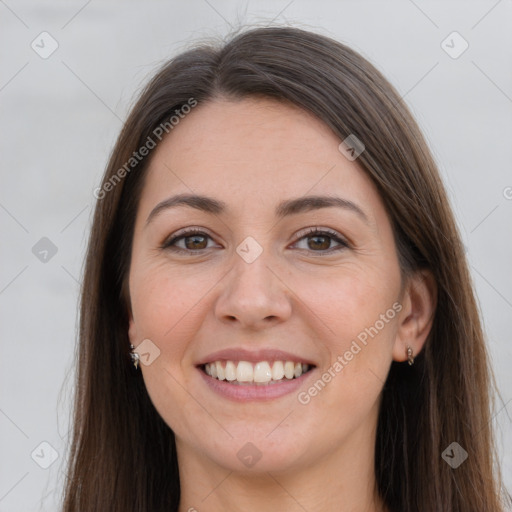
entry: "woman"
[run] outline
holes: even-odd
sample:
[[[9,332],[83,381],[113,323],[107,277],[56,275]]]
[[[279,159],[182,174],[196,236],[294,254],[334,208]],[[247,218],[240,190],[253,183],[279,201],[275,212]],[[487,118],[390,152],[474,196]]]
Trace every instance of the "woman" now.
[[[264,28],[244,32],[219,47],[203,45],[179,55],[164,66],[148,84],[130,114],[115,147],[101,186],[88,250],[83,289],[74,430],[64,511],[232,511],[237,510],[438,512],[503,511],[504,501],[491,430],[491,373],[463,247],[436,166],[417,125],[396,91],[371,64],[348,47],[325,37],[295,28]]]

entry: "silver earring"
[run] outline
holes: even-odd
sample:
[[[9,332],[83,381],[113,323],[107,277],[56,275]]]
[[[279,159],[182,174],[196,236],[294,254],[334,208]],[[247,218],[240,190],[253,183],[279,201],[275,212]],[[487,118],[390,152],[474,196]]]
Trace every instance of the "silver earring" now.
[[[134,347],[135,348],[133,344],[130,344],[130,347],[132,351],[130,354],[130,356],[135,367],[137,370],[140,359],[139,354],[135,352],[133,352]]]
[[[407,351],[406,351],[408,362],[408,363],[410,366],[414,364],[413,349],[409,346],[407,346]]]

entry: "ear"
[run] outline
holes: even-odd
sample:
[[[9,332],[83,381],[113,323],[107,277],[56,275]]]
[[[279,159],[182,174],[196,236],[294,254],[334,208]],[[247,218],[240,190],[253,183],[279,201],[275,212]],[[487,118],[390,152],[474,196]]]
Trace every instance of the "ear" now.
[[[135,340],[136,342],[137,336],[137,331],[134,319],[133,314],[128,284],[128,280],[124,278],[121,290],[121,297],[128,316],[128,333],[129,339],[131,344],[136,345]]]
[[[421,270],[416,272],[408,278],[404,288],[402,303],[403,308],[400,313],[397,334],[393,348],[393,359],[396,361],[403,361],[407,360],[407,347],[410,346],[413,351],[413,356],[417,356],[421,351],[431,329],[437,302],[437,285],[432,273],[427,270]]]
[[[129,299],[124,302],[126,302],[126,306],[128,317],[128,333],[129,339],[131,344],[135,346],[137,345],[136,341],[138,338],[136,325],[133,314],[131,303]]]
[[[136,345],[135,341],[137,340],[137,331],[134,319],[133,320],[133,315],[130,311],[129,316],[129,321],[128,334],[130,341],[131,344]]]

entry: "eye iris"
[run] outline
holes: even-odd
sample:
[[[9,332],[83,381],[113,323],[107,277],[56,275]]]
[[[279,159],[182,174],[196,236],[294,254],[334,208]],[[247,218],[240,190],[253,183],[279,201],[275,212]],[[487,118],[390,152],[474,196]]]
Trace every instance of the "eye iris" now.
[[[329,248],[330,244],[330,237],[325,235],[315,235],[310,237],[309,236],[309,240],[319,240],[317,239],[323,240],[323,244],[322,242],[318,243],[317,242],[313,242],[313,247],[310,241],[308,244],[311,249],[322,249],[324,250]]]
[[[202,235],[191,235],[193,236],[189,236],[185,237],[185,246],[189,249],[202,249],[206,248],[207,242],[206,237]],[[190,240],[193,240],[192,244],[188,244]],[[199,245],[203,244],[205,246],[204,247]]]
[[[313,234],[307,235],[303,238],[307,238],[308,242],[308,248],[317,252],[329,250],[333,236],[319,232]],[[182,235],[180,238],[184,241],[185,249],[190,251],[207,249],[208,241],[208,236],[201,233],[193,233],[186,235]],[[170,245],[174,245],[172,242]]]

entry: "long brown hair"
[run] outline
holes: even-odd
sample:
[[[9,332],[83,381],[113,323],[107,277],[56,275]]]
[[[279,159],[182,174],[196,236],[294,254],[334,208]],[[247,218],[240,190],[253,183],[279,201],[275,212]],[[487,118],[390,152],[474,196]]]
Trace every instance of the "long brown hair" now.
[[[180,497],[180,487],[174,435],[152,405],[141,376],[129,360],[127,279],[136,210],[151,153],[127,168],[126,163],[150,138],[155,139],[154,130],[193,99],[200,104],[221,97],[236,99],[258,95],[292,103],[316,115],[343,140],[352,133],[366,148],[357,161],[377,186],[392,223],[403,274],[424,268],[433,272],[438,288],[437,307],[430,336],[412,368],[393,362],[383,390],[375,450],[375,471],[379,493],[391,512],[502,512],[506,493],[502,486],[491,424],[494,384],[464,250],[436,165],[416,123],[399,94],[372,64],[348,47],[327,37],[297,28],[269,27],[247,30],[231,36],[227,42],[198,45],[166,63],[145,87],[122,129],[105,172],[96,207],[83,278],[73,429],[63,505],[63,512],[177,511]],[[467,460],[454,470],[441,455],[453,441],[469,452]]]

